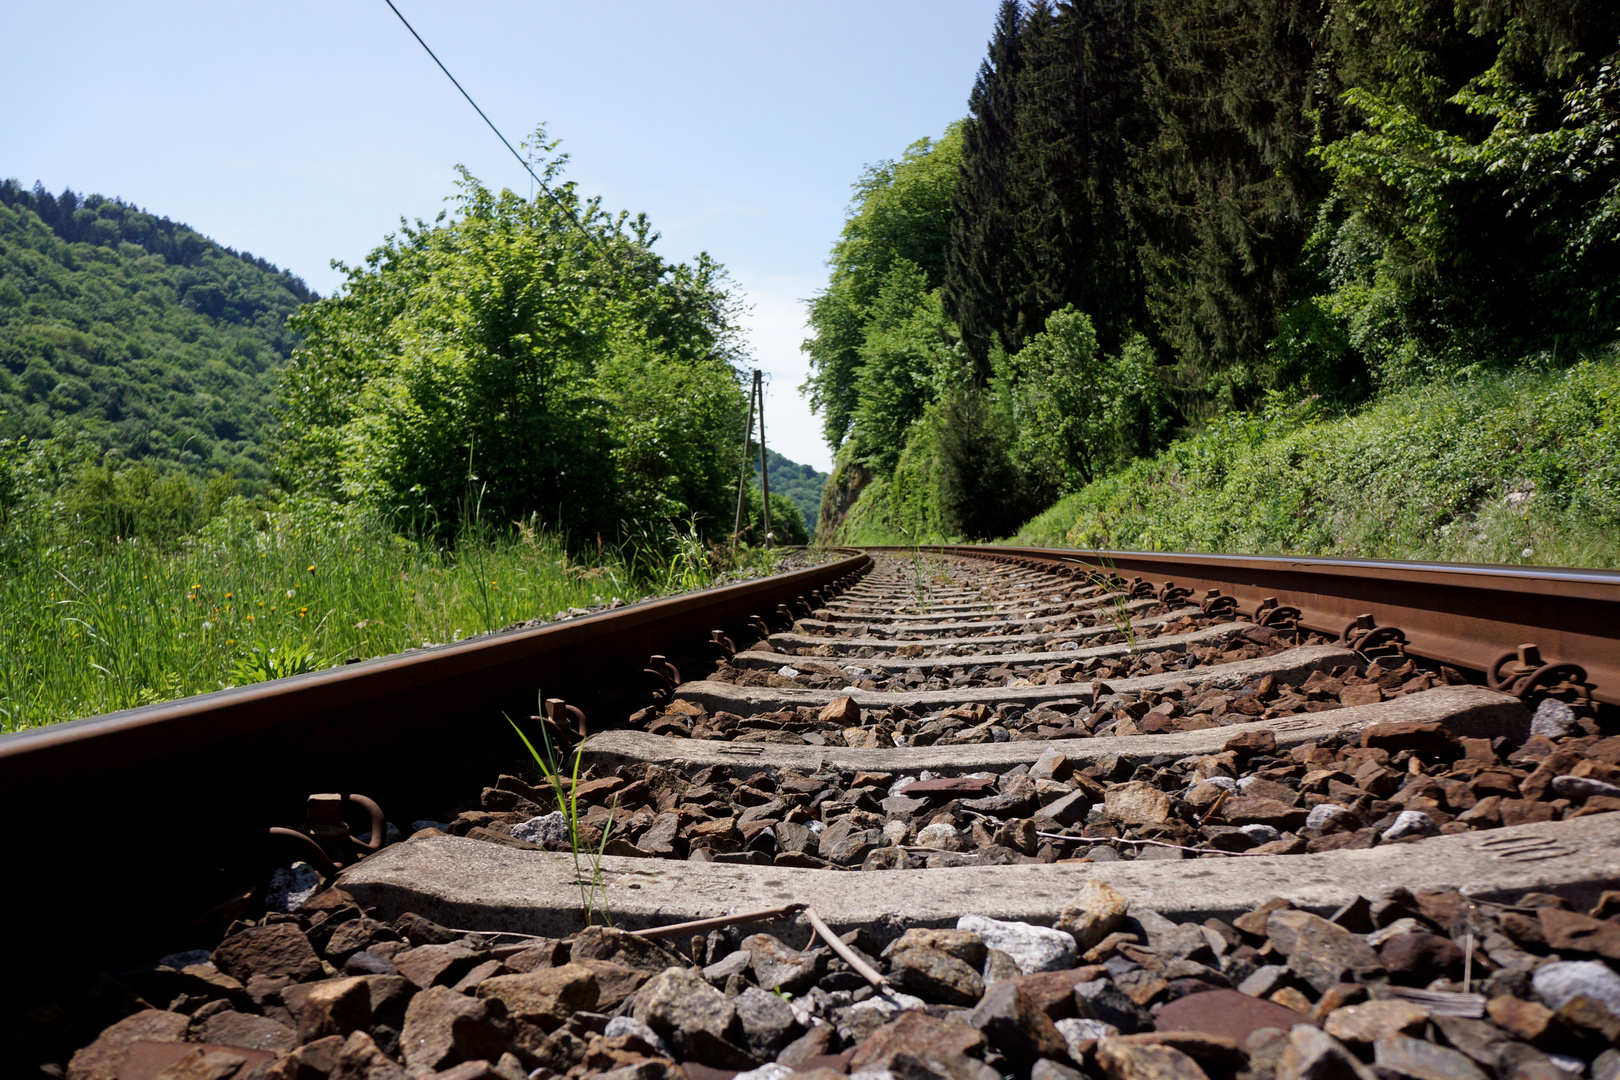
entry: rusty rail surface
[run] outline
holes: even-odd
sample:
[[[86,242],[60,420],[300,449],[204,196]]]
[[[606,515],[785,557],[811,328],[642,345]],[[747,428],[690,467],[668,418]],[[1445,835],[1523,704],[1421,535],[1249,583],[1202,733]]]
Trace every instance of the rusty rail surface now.
[[[1213,588],[1237,599],[1240,610],[1251,612],[1268,597],[1299,609],[1302,626],[1338,637],[1363,614],[1373,614],[1378,624],[1404,630],[1410,654],[1463,669],[1489,673],[1497,663],[1526,644],[1537,645],[1543,665],[1575,664],[1583,667],[1597,701],[1620,705],[1620,571],[1270,556],[1072,550],[994,546],[943,545],[923,550],[1068,566],[1076,572],[1140,577],[1162,590],[1166,583],[1190,590],[1194,604]],[[873,551],[911,552],[913,548],[867,548]]]
[[[7,963],[15,971],[59,969],[141,955],[154,941],[183,944],[196,915],[240,887],[254,861],[243,838],[301,819],[311,792],[364,793],[388,808],[396,821],[448,792],[472,793],[519,749],[502,714],[521,720],[535,712],[538,690],[608,718],[642,703],[661,672],[713,661],[712,633],[759,635],[758,617],[782,623],[778,610],[863,571],[871,559],[853,552],[848,558],[795,573],[642,604],[579,619],[0,737],[0,813],[4,813],[10,887],[0,891],[0,920],[32,931],[14,936]],[[926,550],[1065,569],[1073,577],[1098,572],[1143,578],[1155,596],[1184,588],[1193,603],[1215,588],[1250,613],[1268,597],[1298,609],[1305,627],[1337,636],[1364,612],[1405,632],[1410,654],[1484,673],[1522,644],[1534,643],[1545,661],[1580,664],[1598,701],[1620,704],[1620,573],[1281,557],[1082,551],[947,544]],[[220,929],[196,925],[194,943],[210,945]]]
[[[742,633],[754,617],[776,618],[776,608],[863,570],[870,558],[854,555],[797,572],[640,604],[542,627],[505,633],[0,737],[0,820],[4,820],[9,886],[0,891],[0,925],[35,928],[18,936],[7,968],[57,965],[65,955],[128,954],[161,930],[171,942],[177,925],[228,895],[245,868],[244,841],[269,827],[303,820],[305,798],[315,792],[364,793],[395,812],[460,784],[477,788],[492,766],[524,752],[503,716],[522,720],[536,712],[537,692],[603,712],[648,690],[647,657],[658,653],[678,665],[712,659],[711,632]]]

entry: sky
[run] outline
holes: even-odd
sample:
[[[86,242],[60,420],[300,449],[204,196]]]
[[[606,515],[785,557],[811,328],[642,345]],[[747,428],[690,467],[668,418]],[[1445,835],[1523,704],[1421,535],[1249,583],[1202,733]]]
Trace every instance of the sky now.
[[[804,379],[805,301],[825,282],[827,255],[843,224],[852,185],[867,164],[899,157],[908,145],[961,117],[993,24],[997,0],[824,0],[795,4],[738,0],[436,3],[394,0],[400,10],[514,145],[542,124],[571,159],[566,176],[609,209],[646,213],[662,236],[656,250],[679,262],[705,250],[727,267],[750,310],[744,322],[756,364],[767,372],[767,443],[790,458],[827,471],[831,455],[799,389]],[[404,219],[431,218],[447,205],[458,163],[489,185],[529,194],[530,179],[381,0],[25,4],[0,0],[0,58],[11,102],[0,125],[0,177],[122,198],[292,271],[325,295],[343,280],[330,261],[358,262]]]

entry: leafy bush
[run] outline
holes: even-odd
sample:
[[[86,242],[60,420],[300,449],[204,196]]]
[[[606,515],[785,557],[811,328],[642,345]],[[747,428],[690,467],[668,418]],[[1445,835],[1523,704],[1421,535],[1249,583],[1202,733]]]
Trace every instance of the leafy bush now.
[[[1491,562],[1620,566],[1620,358],[1612,353],[1564,369],[1476,375],[1468,381],[1419,387],[1392,394],[1351,416],[1322,417],[1311,401],[1290,404],[1276,394],[1259,414],[1231,414],[1197,434],[1067,497],[1022,527],[1020,541],[1090,548],[1264,552]]]
[[[454,534],[474,498],[486,520],[503,523],[532,516],[577,543],[628,532],[655,521],[697,520],[706,536],[730,531],[736,432],[742,428],[744,401],[733,367],[738,351],[733,309],[720,268],[702,256],[692,265],[670,265],[651,253],[651,228],[644,219],[610,218],[557,180],[561,158],[544,167],[559,201],[527,201],[507,190],[495,195],[463,170],[457,218],[403,228],[350,273],[342,293],[301,310],[294,323],[309,336],[283,375],[283,467],[298,489],[353,500],[446,538]]]
[[[1150,346],[1139,334],[1128,340],[1118,356],[1102,356],[1090,318],[1069,305],[1049,316],[1044,329],[1014,355],[997,364],[1001,371],[995,393],[1006,400],[1013,434],[1013,455],[1031,488],[1049,498],[1087,484],[1101,474],[1159,446],[1168,428],[1170,411],[1162,398]]]

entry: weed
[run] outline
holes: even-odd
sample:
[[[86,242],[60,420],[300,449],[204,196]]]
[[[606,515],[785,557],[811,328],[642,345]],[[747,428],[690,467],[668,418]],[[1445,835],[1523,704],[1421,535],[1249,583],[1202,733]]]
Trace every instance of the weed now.
[[[74,523],[15,504],[0,536],[0,731],[14,731],[290,674],[353,656],[370,657],[467,638],[490,629],[604,601],[610,596],[640,597],[626,567],[610,549],[586,570],[573,563],[560,541],[534,526],[447,546],[399,536],[382,519],[320,499],[296,499],[268,511],[236,498],[208,525],[177,542],[160,544],[137,538],[105,542],[76,535]]]
[[[324,659],[306,642],[261,647],[257,645],[251,646],[247,654],[233,661],[229,671],[233,685],[243,685],[312,672],[331,665],[332,661]]]
[[[1430,384],[1384,395],[1352,414],[1334,417],[1276,403],[1257,414],[1236,414],[1213,421],[1202,431],[1071,494],[1025,525],[1015,542],[1031,545],[1169,551],[1219,551],[1589,567],[1620,566],[1620,351],[1611,351],[1562,369],[1475,373],[1468,381]]]
[[[1100,567],[1093,567],[1081,560],[1076,560],[1088,571],[1087,578],[1088,583],[1101,590],[1109,605],[1108,614],[1111,622],[1124,639],[1130,653],[1134,655],[1138,650],[1136,630],[1128,593],[1122,590],[1121,579],[1116,572],[1114,565],[1106,556],[1099,556]]]
[[[909,554],[911,583],[914,599],[919,611],[924,612],[928,611],[932,603],[932,583],[930,574],[924,568],[921,540],[902,527],[901,532],[907,537],[907,546],[911,549]]]
[[[539,752],[517,724],[506,717],[542,772],[567,825],[576,883],[580,889],[582,908],[587,924],[593,924],[599,912],[605,925],[612,926],[612,917],[607,905],[606,882],[602,875],[601,864],[617,811],[616,797],[595,849],[586,847],[581,834],[577,792],[583,755],[583,741],[576,745],[570,772],[565,781],[560,760],[544,725],[540,729],[545,753]],[[585,876],[581,853],[590,863],[589,879]],[[540,694],[542,710],[545,698]]]

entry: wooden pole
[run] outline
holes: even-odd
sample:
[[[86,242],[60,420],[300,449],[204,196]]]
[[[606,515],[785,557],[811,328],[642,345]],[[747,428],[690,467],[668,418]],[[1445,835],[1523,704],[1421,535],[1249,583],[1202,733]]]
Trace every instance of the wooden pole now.
[[[762,372],[757,368],[754,373],[755,385],[759,401],[760,460],[763,516],[764,526],[764,545],[771,546],[773,542],[770,525],[769,488],[766,455],[765,423],[764,418]]]
[[[735,522],[732,537],[734,545],[739,542],[743,523],[748,458],[747,445],[751,438],[754,424],[754,412],[755,394],[752,386],[749,395],[749,408],[747,425],[744,435],[740,457],[741,462],[738,487]],[[758,373],[755,372],[755,380],[757,384]]]

